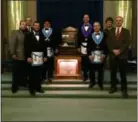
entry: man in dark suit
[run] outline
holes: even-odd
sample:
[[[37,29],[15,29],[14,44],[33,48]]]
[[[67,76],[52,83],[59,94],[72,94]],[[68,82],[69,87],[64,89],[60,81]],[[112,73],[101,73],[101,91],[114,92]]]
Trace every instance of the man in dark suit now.
[[[28,17],[24,20],[26,20],[26,24],[27,24],[26,28],[27,30],[27,34],[28,34],[33,31],[32,22],[32,18]],[[28,73],[29,69],[27,69],[28,68],[27,66],[26,68],[27,71],[26,72],[26,77],[25,75],[26,81],[26,85],[27,87],[29,80],[28,82],[29,78],[28,79],[29,75],[29,73],[28,75],[29,71]]]
[[[83,17],[83,21],[84,23],[81,27],[78,32],[78,41],[77,46],[78,50],[81,54],[81,60],[82,58],[81,63],[81,64],[83,75],[83,82],[85,83],[88,78],[88,73],[90,62],[87,55],[87,47],[88,39],[91,35],[92,31],[92,26],[89,22],[90,18],[88,14],[85,14]]]
[[[113,27],[113,22],[114,22],[112,17],[107,17],[107,19],[105,21],[105,27],[104,31],[106,35],[107,37],[108,35],[109,31],[116,28]],[[116,84],[120,83],[119,82],[119,80],[116,75]]]
[[[20,85],[23,85],[25,80],[26,65],[25,61],[24,52],[24,42],[25,36],[27,32],[26,27],[26,22],[23,20],[21,20],[20,23],[20,28],[17,30],[12,31],[11,36],[9,42],[9,47],[10,53],[12,57],[13,63],[12,79],[12,92],[15,93],[18,91]]]
[[[100,23],[98,22],[94,22],[93,27],[94,31],[91,35],[88,40],[87,51],[91,64],[90,67],[90,81],[89,88],[91,88],[96,84],[95,73],[97,70],[98,74],[98,84],[101,90],[103,90],[104,70],[104,61],[107,55],[108,51],[108,49],[106,43],[106,38],[105,34],[101,31],[100,30],[101,26],[100,28]]]
[[[40,23],[35,21],[33,25],[33,31],[28,34],[27,34],[24,45],[25,51],[25,56],[28,63],[29,75],[29,90],[31,95],[34,96],[35,96],[36,91],[37,92],[44,93],[44,91],[41,86],[42,80],[41,75],[42,77],[42,69],[43,61],[46,62],[47,60],[46,56],[47,57],[45,49],[44,40],[42,33],[40,31]]]
[[[110,60],[111,76],[111,88],[109,92],[109,93],[113,93],[116,92],[116,80],[115,82],[116,78],[117,68],[119,68],[121,80],[121,85],[122,97],[127,98],[128,96],[127,91],[127,87],[126,70],[127,60],[128,54],[128,50],[130,42],[130,35],[129,30],[126,29],[122,27],[123,22],[123,18],[121,16],[117,16],[116,19],[116,28],[110,31],[107,41],[108,47],[110,52],[109,55]]]
[[[32,23],[32,19],[29,17],[26,18],[27,28],[28,32],[32,32],[33,30]]]
[[[60,39],[57,33],[58,33],[55,29],[51,27],[51,21],[49,20],[45,20],[44,25],[44,29],[43,27],[42,32],[45,42],[45,48],[47,52],[47,56],[48,58],[47,62],[44,63],[43,72],[43,80],[48,79],[48,82],[52,82],[53,77],[54,65],[54,56],[59,52],[58,47],[59,49],[59,45]]]
[[[109,35],[108,34],[108,31],[114,29],[113,25],[113,21],[114,22],[112,17],[108,17],[105,21],[105,29],[104,30],[105,34]]]

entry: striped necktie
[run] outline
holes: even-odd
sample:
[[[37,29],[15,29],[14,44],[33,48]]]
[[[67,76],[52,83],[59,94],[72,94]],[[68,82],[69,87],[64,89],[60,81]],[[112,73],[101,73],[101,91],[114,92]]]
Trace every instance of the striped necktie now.
[[[120,35],[119,28],[117,28],[116,39],[118,40]]]

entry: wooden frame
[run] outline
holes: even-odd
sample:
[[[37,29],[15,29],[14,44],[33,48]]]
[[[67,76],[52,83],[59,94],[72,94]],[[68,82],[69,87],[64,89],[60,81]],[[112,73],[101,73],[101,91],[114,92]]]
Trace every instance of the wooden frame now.
[[[56,56],[55,59],[55,78],[58,79],[81,79],[81,57],[79,56],[68,56],[70,55],[66,56],[62,55],[60,56]],[[63,60],[61,59],[66,60],[71,60],[69,59],[73,60],[74,60],[74,59],[78,61],[76,68],[76,74],[74,75],[60,75],[59,73],[59,69],[60,67],[58,65],[58,60]]]

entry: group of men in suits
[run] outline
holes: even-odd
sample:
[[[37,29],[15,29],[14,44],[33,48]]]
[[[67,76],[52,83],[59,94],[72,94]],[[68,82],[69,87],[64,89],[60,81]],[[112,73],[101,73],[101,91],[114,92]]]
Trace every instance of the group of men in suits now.
[[[113,27],[113,19],[110,17],[105,20],[106,25],[106,29],[102,31],[100,23],[97,21],[92,24],[94,25],[89,24],[90,18],[86,13],[83,17],[83,24],[80,28],[78,32],[78,37],[77,46],[78,50],[81,54],[82,62],[83,81],[86,82],[87,79],[90,78],[89,87],[90,88],[94,87],[97,81],[100,88],[102,90],[104,89],[103,85],[104,75],[104,69],[105,63],[107,56],[109,56],[111,75],[111,87],[108,93],[113,93],[117,91],[117,78],[116,73],[117,75],[117,69],[119,68],[121,79],[121,89],[123,97],[128,97],[127,90],[126,69],[127,53],[130,41],[130,34],[128,30],[122,27],[123,19],[120,15],[116,17],[116,27]],[[13,62],[13,73],[12,92],[15,93],[18,91],[20,84],[24,82],[26,76],[27,77],[29,86],[29,90],[31,95],[35,96],[36,92],[45,93],[41,86],[43,80],[48,79],[49,82],[52,82],[54,67],[54,55],[58,54],[59,50],[59,45],[61,40],[61,36],[60,32],[56,31],[51,27],[51,23],[49,20],[45,20],[43,29],[40,31],[40,22],[35,21],[31,27],[32,23],[31,18],[26,18],[26,20],[21,21],[19,30],[12,31],[10,42],[9,41],[10,52],[12,56]],[[44,63],[43,65],[33,66],[34,59],[32,55],[37,52],[37,53],[42,53],[41,57]],[[98,78],[95,78],[95,74],[96,70],[98,73]]]
[[[10,52],[12,56],[13,62],[13,69],[12,92],[15,93],[18,91],[20,85],[24,85],[28,84],[29,86],[29,91],[32,96],[35,96],[36,92],[44,93],[44,91],[41,86],[42,82],[43,81],[47,78],[49,82],[52,82],[54,67],[54,55],[58,53],[58,49],[59,41],[60,40],[56,34],[57,34],[55,30],[51,27],[51,21],[49,20],[45,20],[44,22],[44,26],[42,30],[40,30],[40,23],[36,21],[35,21],[31,27],[32,23],[32,19],[30,18],[26,18],[26,20],[24,20],[20,21],[20,26],[18,30],[14,30],[11,35],[10,41],[9,42],[9,46]],[[45,62],[42,66],[41,64],[34,64],[35,60],[37,63],[41,62]],[[37,55],[38,56],[40,57],[38,59]]]
[[[77,48],[78,46],[78,50],[81,54],[82,60],[82,62],[83,80],[85,83],[89,76],[90,79],[89,86],[91,88],[95,86],[97,80],[99,86],[102,91],[103,89],[104,71],[104,67],[107,56],[109,56],[110,72],[110,82],[111,86],[109,92],[109,93],[113,93],[117,91],[117,85],[118,81],[117,74],[118,68],[120,72],[121,84],[121,89],[122,97],[126,98],[128,97],[127,88],[126,69],[127,61],[128,49],[130,42],[130,35],[129,30],[126,29],[122,27],[123,22],[123,18],[121,16],[117,16],[115,22],[116,27],[113,27],[113,19],[110,17],[107,18],[105,22],[107,28],[102,31],[101,30],[101,26],[99,22],[97,21],[92,24],[94,25],[89,24],[90,19],[89,15],[85,14],[83,17],[83,21],[84,23],[79,30],[78,37],[78,43]],[[98,76],[99,77],[95,78],[95,74],[96,70],[98,72]],[[100,53],[99,59],[97,59],[97,57]]]

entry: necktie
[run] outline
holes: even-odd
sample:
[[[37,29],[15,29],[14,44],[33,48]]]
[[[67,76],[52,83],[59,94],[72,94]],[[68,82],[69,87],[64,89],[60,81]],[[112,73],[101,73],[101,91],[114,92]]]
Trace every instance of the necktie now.
[[[117,28],[116,39],[118,40],[120,35],[119,28]]]

